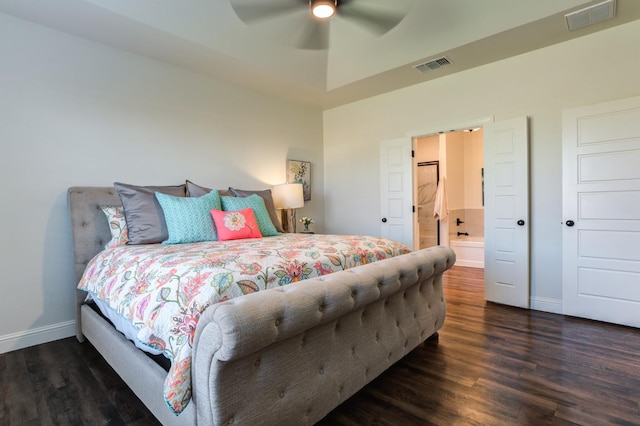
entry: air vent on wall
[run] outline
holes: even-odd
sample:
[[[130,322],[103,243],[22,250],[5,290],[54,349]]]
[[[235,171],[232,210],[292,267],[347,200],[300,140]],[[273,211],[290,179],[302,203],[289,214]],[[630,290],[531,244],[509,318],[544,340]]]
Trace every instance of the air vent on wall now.
[[[444,56],[416,65],[412,67],[423,73],[428,71],[433,70],[452,64],[451,60],[445,56]]]
[[[600,22],[613,18],[615,15],[616,0],[607,0],[588,7],[575,11],[565,15],[566,22],[569,30],[572,31]]]

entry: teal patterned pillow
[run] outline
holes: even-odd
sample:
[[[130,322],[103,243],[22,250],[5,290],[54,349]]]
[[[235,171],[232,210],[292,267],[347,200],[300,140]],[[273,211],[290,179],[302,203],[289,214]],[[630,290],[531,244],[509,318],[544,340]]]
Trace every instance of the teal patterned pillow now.
[[[256,194],[254,194],[247,197],[238,197],[222,196],[222,209],[226,211],[238,211],[247,208],[252,208],[260,231],[263,237],[280,235],[272,222],[265,205],[264,199]]]
[[[156,197],[162,208],[167,226],[169,237],[163,244],[171,244],[190,243],[204,241],[213,241],[218,240],[210,212],[211,209],[221,209],[220,197],[216,189],[205,195],[197,198],[173,196],[156,192]]]

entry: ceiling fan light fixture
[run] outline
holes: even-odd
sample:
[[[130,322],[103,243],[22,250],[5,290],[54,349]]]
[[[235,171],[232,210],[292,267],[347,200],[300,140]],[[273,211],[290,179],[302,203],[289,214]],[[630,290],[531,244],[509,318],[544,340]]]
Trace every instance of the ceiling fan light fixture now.
[[[327,19],[331,17],[335,14],[336,10],[336,0],[310,0],[310,7],[312,15],[317,18],[322,19]]]

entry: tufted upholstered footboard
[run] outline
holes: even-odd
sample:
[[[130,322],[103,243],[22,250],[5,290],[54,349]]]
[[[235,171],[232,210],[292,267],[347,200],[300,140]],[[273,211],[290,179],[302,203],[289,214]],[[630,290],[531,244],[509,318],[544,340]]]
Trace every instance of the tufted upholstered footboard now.
[[[193,400],[178,418],[170,412],[161,395],[166,373],[90,308],[83,305],[85,294],[77,290],[77,337],[81,342],[86,337],[162,423],[179,425],[258,424],[313,424],[442,327],[446,310],[442,289],[442,273],[454,264],[456,254],[448,248],[433,247],[288,286],[255,293],[209,307],[200,318],[195,337],[192,368]],[[121,204],[112,187],[72,187],[68,193],[73,235],[76,284],[90,259],[100,251],[109,237],[109,230],[99,206]]]
[[[454,264],[455,256],[449,248],[434,247],[273,290],[256,293],[210,307],[200,319],[195,338],[193,380],[198,424],[313,424],[442,327],[446,309],[442,291],[442,273]]]

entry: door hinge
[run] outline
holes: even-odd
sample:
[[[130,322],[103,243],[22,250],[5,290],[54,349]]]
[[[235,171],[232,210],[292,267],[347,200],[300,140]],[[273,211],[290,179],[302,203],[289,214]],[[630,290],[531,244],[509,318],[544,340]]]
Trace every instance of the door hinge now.
[[[412,208],[412,212],[415,213],[416,211],[415,205],[413,205]]]
[[[412,150],[411,153],[411,157],[414,158],[415,158],[415,150]]]

